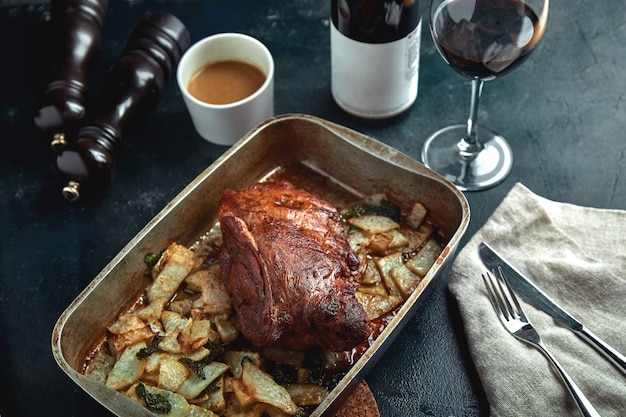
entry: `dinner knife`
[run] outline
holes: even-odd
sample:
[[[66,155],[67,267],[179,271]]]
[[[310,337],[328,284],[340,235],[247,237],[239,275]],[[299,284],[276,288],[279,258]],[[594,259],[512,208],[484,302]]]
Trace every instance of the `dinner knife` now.
[[[486,243],[482,242],[479,246],[478,250],[480,259],[488,270],[492,271],[499,267],[503,270],[515,292],[527,301],[532,305],[548,314],[562,324],[570,329],[584,340],[590,344],[624,372],[626,374],[626,357],[595,335],[578,320],[562,308],[518,270],[513,265],[508,262]]]

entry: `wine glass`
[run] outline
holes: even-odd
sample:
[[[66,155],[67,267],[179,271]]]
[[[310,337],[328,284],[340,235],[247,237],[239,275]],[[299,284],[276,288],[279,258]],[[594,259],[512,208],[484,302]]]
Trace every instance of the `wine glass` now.
[[[427,139],[422,150],[422,159],[425,165],[444,176],[462,190],[481,190],[498,184],[509,174],[512,164],[512,153],[509,145],[502,136],[486,128],[477,126],[477,117],[479,101],[484,82],[500,77],[520,65],[536,47],[544,32],[548,14],[549,0],[430,0],[430,26],[432,36],[439,52],[444,59],[454,70],[471,79],[471,97],[469,117],[466,124],[448,126],[436,132]]]

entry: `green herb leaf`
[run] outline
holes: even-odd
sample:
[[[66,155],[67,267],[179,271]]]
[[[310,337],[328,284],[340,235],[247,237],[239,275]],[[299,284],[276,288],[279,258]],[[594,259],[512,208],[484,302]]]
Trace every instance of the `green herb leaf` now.
[[[146,390],[145,386],[140,382],[135,389],[136,394],[145,401],[146,405],[149,410],[163,414],[168,414],[171,410],[171,404],[164,395],[152,393]]]
[[[159,335],[155,337],[154,337],[151,343],[148,347],[140,349],[137,353],[136,356],[138,359],[142,359],[147,357],[157,351],[158,347],[159,344],[164,337]]]
[[[343,217],[347,219],[367,215],[378,215],[387,217],[397,222],[401,219],[401,210],[397,205],[388,200],[382,199],[375,204],[364,202],[358,203],[346,209],[342,213]]]
[[[204,371],[204,367],[208,365],[212,362],[217,360],[221,360],[226,350],[225,347],[227,345],[213,342],[209,342],[203,346],[210,350],[210,354],[204,358],[198,361],[194,361],[188,358],[180,358],[179,361],[184,364],[193,372],[200,378],[205,379]]]
[[[144,261],[150,270],[156,265],[160,257],[160,255],[152,252],[148,252],[144,257]]]

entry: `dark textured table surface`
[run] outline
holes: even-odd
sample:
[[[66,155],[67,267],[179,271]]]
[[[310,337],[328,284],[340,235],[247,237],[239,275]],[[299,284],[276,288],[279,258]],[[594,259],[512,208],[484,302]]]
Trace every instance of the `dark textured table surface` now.
[[[118,251],[192,179],[226,150],[205,142],[195,133],[173,78],[169,79],[156,112],[145,130],[127,138],[115,181],[102,202],[72,204],[63,199],[53,171],[53,151],[33,134],[32,111],[49,75],[44,46],[49,12],[47,4],[0,1],[0,12],[0,416],[106,416],[110,414],[75,385],[53,361],[50,344],[52,328],[61,313]],[[572,0],[553,2],[543,42],[533,56],[514,73],[484,86],[479,121],[504,135],[512,145],[515,160],[510,177],[491,190],[466,194],[473,214],[464,242],[481,226],[516,182],[521,182],[540,195],[559,201],[603,208],[626,209],[626,0],[583,1]],[[469,102],[469,83],[446,66],[434,47],[425,24],[422,38],[419,95],[415,105],[401,117],[381,122],[361,121],[340,111],[330,96],[329,2],[320,0],[229,0],[110,0],[98,68],[107,68],[119,54],[135,21],[147,10],[169,12],[179,17],[191,32],[193,42],[216,32],[233,31],[248,33],[262,40],[273,53],[276,65],[275,114],[302,113],[315,115],[363,132],[419,160],[422,144],[431,132],[448,124],[465,121]],[[468,350],[459,313],[446,288],[445,274],[380,362],[366,378],[384,416],[487,416],[489,407]]]

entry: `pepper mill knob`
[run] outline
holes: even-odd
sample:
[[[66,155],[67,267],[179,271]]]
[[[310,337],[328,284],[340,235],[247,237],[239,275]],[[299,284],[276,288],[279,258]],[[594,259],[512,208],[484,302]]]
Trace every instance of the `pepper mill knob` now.
[[[35,113],[34,122],[37,129],[52,137],[51,147],[56,148],[66,142],[65,138],[67,131],[75,127],[86,115],[86,98],[87,88],[85,82],[87,68],[99,51],[101,43],[101,31],[109,0],[51,0],[51,22],[55,39],[55,46],[58,50],[58,60],[55,65],[53,80],[46,87],[42,101]]]
[[[77,134],[77,140],[69,143],[59,149],[56,161],[57,170],[65,186],[63,195],[70,200],[101,195],[111,183],[115,170],[115,161],[118,156],[122,146],[123,135],[131,128],[136,128],[145,121],[156,106],[165,81],[173,72],[180,57],[190,43],[190,35],[184,25],[174,16],[162,13],[152,12],[144,15],[133,30],[122,54],[105,75],[94,120],[80,129]]]

